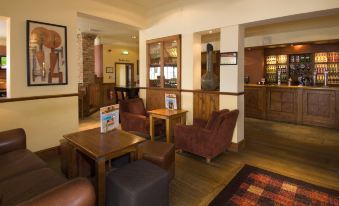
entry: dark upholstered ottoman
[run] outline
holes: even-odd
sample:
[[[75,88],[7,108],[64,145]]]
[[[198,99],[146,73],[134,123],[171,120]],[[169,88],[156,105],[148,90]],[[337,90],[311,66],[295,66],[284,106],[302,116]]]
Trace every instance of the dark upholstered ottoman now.
[[[168,206],[169,202],[169,186],[168,173],[162,169],[155,165],[147,161],[143,160],[138,160],[122,167],[118,169],[112,171],[107,174],[106,183],[106,206]]]
[[[171,179],[174,177],[175,173],[175,149],[173,144],[164,142],[156,141],[147,141],[140,144],[139,143],[138,152],[138,158],[141,159],[141,158],[149,161],[153,163],[166,170],[169,174],[169,178]]]

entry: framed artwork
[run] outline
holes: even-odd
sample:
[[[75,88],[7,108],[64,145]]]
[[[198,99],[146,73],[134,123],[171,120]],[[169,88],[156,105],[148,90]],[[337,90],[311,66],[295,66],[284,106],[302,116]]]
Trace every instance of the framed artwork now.
[[[103,75],[103,83],[115,83],[116,74],[115,73],[115,69],[112,67],[106,67],[105,71]]]
[[[67,60],[67,27],[59,25],[27,20],[27,80],[28,86],[35,86],[58,85],[65,85],[68,83]]]
[[[106,73],[113,73],[113,67],[106,67]]]
[[[220,53],[220,65],[237,65],[237,52],[223,52],[225,53]]]

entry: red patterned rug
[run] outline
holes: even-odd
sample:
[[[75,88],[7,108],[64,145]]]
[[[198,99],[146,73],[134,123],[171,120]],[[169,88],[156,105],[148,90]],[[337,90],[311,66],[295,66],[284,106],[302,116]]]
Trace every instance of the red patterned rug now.
[[[231,205],[240,206],[263,205],[290,205],[303,206],[314,205],[339,206],[339,192],[310,184],[302,181],[291,178],[251,166],[245,165],[240,171],[232,180],[217,196],[209,205],[212,206],[222,206]]]

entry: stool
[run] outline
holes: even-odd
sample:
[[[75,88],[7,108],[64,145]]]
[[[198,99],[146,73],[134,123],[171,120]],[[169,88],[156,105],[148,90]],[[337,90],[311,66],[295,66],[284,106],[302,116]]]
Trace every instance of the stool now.
[[[171,179],[174,177],[175,173],[175,149],[173,144],[164,142],[156,141],[147,141],[140,144],[139,143],[138,152],[138,159],[142,159],[147,160],[153,163],[166,170],[169,174],[169,178]]]
[[[106,179],[106,205],[109,206],[168,206],[169,202],[169,183],[168,176],[167,172],[153,164],[147,161],[143,160],[138,160],[108,173]]]

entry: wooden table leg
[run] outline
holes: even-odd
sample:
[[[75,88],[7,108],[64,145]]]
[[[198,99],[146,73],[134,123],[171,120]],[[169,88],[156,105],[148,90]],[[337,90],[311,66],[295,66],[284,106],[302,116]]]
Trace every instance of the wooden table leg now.
[[[69,146],[71,147],[70,152],[69,163],[67,163],[68,165],[67,169],[67,173],[69,178],[74,178],[78,176],[78,172],[77,155],[77,151],[75,147],[73,146]]]
[[[151,114],[150,116],[150,131],[151,141],[154,141],[155,132],[154,129],[154,118]]]
[[[98,206],[105,206],[105,192],[106,190],[105,185],[106,187],[105,178],[106,177],[105,170],[105,159],[103,158],[101,158],[97,160],[96,165],[96,169],[97,187],[97,200]]]
[[[168,118],[166,120],[166,142],[169,143],[171,142],[171,120],[172,119]]]
[[[185,112],[182,116],[181,114],[181,124],[186,125],[186,114]]]

